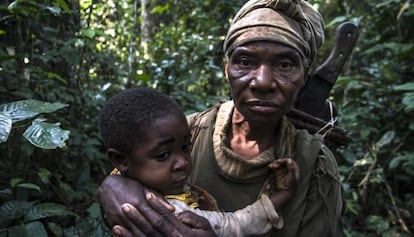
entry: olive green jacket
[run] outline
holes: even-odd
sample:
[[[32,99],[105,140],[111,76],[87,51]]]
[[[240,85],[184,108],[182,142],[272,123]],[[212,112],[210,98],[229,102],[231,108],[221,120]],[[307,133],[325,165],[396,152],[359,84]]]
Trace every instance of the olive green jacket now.
[[[269,236],[298,237],[335,237],[343,236],[343,231],[341,225],[341,217],[344,205],[343,192],[340,180],[338,167],[334,155],[323,143],[323,137],[317,134],[313,136],[305,130],[294,130],[294,159],[300,167],[300,179],[295,196],[287,205],[278,211],[284,222],[284,227],[280,229],[273,229]],[[193,135],[192,144],[193,169],[189,181],[207,190],[217,201],[219,207],[226,211],[232,211],[243,208],[257,200],[260,196],[265,182],[273,176],[270,170],[267,174],[249,179],[240,179],[226,175],[219,166],[216,160],[213,145],[213,136],[216,118],[220,104],[206,111],[191,115],[187,117]]]

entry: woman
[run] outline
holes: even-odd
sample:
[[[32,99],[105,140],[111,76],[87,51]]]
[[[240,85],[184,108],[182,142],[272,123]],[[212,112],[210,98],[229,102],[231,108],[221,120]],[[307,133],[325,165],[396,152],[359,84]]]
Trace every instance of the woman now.
[[[311,135],[305,130],[297,130],[288,120],[285,115],[291,107],[298,91],[304,83],[309,67],[324,39],[322,16],[305,1],[295,0],[253,0],[246,3],[236,15],[227,34],[224,44],[225,60],[225,74],[231,89],[232,100],[218,105],[206,111],[188,117],[193,135],[193,172],[189,180],[209,191],[217,200],[218,205],[226,211],[232,211],[255,201],[260,194],[272,184],[272,176],[265,167],[272,161],[282,158],[293,158],[300,167],[300,179],[296,194],[287,206],[279,212],[284,220],[284,227],[280,230],[273,229],[271,236],[342,236],[340,221],[343,205],[342,192],[337,164],[333,155],[323,144],[323,137],[317,134]],[[186,228],[164,211],[162,215],[158,214],[162,209],[152,209],[156,202],[147,203],[143,194],[143,188],[139,184],[117,177],[107,177],[99,189],[100,198],[110,223],[123,225],[114,227],[114,232],[127,237],[131,233],[136,236],[202,236],[191,233],[195,229]],[[133,204],[137,209],[128,205],[128,212],[121,212],[120,205],[127,202]],[[125,195],[116,195],[121,189]],[[203,235],[214,236],[206,231]]]

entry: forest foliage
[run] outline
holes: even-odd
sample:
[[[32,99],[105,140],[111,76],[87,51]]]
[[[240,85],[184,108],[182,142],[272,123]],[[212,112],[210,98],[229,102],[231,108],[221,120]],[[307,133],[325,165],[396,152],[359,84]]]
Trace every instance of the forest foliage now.
[[[199,111],[229,97],[229,90],[223,77],[221,46],[231,18],[244,1],[240,0],[168,0],[75,1],[61,0],[8,0],[0,2],[0,236],[112,236],[103,223],[95,195],[97,187],[110,170],[103,149],[97,126],[99,111],[106,99],[122,89],[138,86],[152,87],[171,95],[189,112]],[[346,197],[344,224],[346,236],[411,236],[414,225],[414,142],[414,32],[412,25],[414,18],[414,8],[410,0],[383,0],[367,1],[313,0],[313,4],[318,7],[325,19],[327,40],[318,56],[318,64],[326,58],[331,48],[335,30],[340,23],[350,21],[358,25],[360,33],[358,42],[337,81],[330,97],[339,111],[339,126],[348,132],[351,140],[347,146],[336,150]]]

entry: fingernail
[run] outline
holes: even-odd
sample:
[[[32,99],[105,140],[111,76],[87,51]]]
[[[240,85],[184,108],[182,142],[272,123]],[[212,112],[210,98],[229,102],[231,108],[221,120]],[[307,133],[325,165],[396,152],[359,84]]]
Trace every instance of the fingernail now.
[[[149,193],[146,194],[146,199],[149,200],[153,198],[153,194],[149,192]]]
[[[123,204],[122,206],[122,210],[125,212],[129,212],[130,210],[130,208],[128,204]]]
[[[119,228],[117,227],[113,227],[113,234],[118,236],[121,235],[121,232]]]

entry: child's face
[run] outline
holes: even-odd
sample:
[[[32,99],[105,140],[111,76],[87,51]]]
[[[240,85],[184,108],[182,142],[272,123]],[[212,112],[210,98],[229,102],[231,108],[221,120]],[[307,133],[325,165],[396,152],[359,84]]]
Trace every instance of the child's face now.
[[[191,134],[184,115],[180,112],[167,113],[164,117],[155,120],[146,130],[146,134],[145,141],[135,146],[128,158],[128,166],[127,175],[132,178],[137,180],[146,186],[156,190],[164,195],[171,194],[178,194],[183,192],[183,188],[191,169],[190,142]]]

